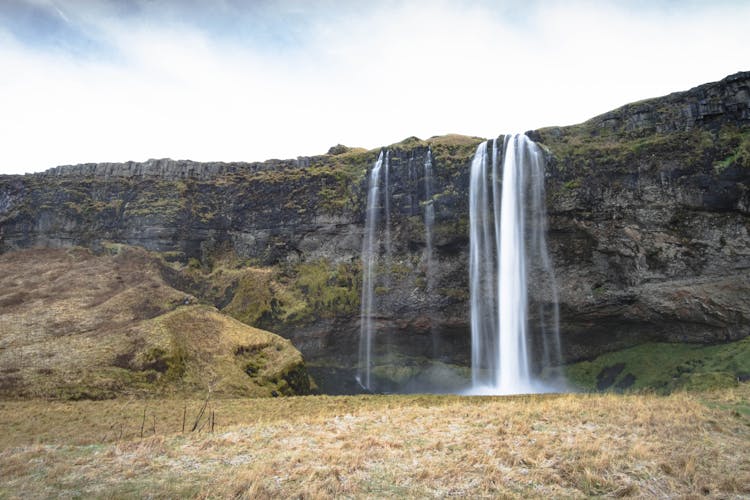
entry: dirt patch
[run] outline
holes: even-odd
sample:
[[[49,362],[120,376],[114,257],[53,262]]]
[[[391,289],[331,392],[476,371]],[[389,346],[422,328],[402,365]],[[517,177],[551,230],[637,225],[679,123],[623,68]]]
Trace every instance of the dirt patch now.
[[[135,356],[135,352],[127,352],[121,353],[116,355],[112,363],[112,366],[125,369],[132,369],[132,363]]]

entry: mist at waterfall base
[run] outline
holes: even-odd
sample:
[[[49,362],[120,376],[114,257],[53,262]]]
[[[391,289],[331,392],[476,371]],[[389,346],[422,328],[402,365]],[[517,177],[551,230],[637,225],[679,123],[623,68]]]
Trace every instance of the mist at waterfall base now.
[[[397,384],[387,382],[372,373],[379,368],[398,369],[398,363],[409,363],[388,345],[388,328],[379,323],[384,311],[380,311],[375,289],[381,285],[391,286],[390,272],[392,261],[391,220],[390,151],[382,150],[368,177],[365,228],[362,249],[362,284],[359,359],[356,379],[364,391],[410,393],[417,392],[498,395],[565,391],[565,384],[559,370],[561,364],[556,284],[546,244],[546,215],[544,203],[544,156],[539,147],[524,135],[505,136],[501,144],[496,140],[481,143],[477,148],[470,170],[469,223],[470,234],[469,273],[471,329],[471,369],[462,371],[441,361],[438,333],[432,331],[432,362],[417,375]],[[432,293],[435,286],[435,262],[432,237],[435,220],[434,182],[432,153],[429,148],[425,154],[422,184],[425,247],[422,258],[427,294]],[[534,306],[534,325],[530,324],[528,308]],[[528,283],[533,286],[535,300],[529,300]],[[411,159],[408,166],[413,176]]]

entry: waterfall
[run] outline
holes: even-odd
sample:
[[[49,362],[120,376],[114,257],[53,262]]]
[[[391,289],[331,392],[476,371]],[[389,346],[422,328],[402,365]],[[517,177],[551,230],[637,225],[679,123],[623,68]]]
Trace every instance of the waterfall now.
[[[536,377],[541,368],[560,365],[560,351],[556,286],[550,259],[546,247],[546,216],[544,202],[544,158],[537,145],[522,134],[505,137],[502,154],[502,184],[499,171],[500,159],[497,142],[493,139],[491,156],[486,141],[479,145],[473,158],[470,175],[470,288],[472,351],[472,393],[508,394],[545,391]],[[538,304],[537,315],[540,323],[532,329],[529,323],[527,283],[533,279]],[[540,363],[533,367],[531,359],[539,359]]]
[[[425,159],[424,166],[424,218],[425,240],[425,249],[424,260],[426,283],[426,290],[427,294],[432,294],[435,287],[435,276],[433,260],[433,229],[435,217],[435,213],[433,196],[434,192],[432,166],[433,168],[431,149],[428,148]],[[430,325],[432,345],[432,356],[437,360],[440,356],[440,341],[438,328],[434,325]]]
[[[469,205],[470,225],[470,303],[472,359],[472,387],[489,385],[494,378],[493,372],[499,357],[499,348],[497,335],[496,304],[496,287],[494,282],[495,270],[496,238],[490,238],[491,216],[488,208],[490,204],[487,168],[487,142],[482,142],[478,147],[471,164]]]
[[[380,180],[384,157],[382,150],[370,173],[368,184],[365,220],[365,229],[361,256],[362,262],[362,284],[359,359],[357,380],[362,387],[368,390],[372,390],[371,377],[373,340],[374,334],[373,319],[376,270],[380,244],[377,234],[377,229],[379,221]]]
[[[433,228],[435,216],[434,207],[434,201],[432,197],[434,193],[432,167],[432,157],[431,150],[428,149],[424,165],[424,192],[425,196],[424,209],[425,243],[425,256],[427,291],[431,292],[434,286],[433,279]]]

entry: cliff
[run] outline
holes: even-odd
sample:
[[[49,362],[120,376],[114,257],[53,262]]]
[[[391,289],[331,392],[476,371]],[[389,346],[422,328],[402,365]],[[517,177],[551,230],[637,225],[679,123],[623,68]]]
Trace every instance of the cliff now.
[[[558,269],[568,345],[601,343],[606,349],[644,339],[697,342],[737,339],[748,335],[750,244],[748,236],[750,205],[750,73],[745,72],[688,91],[621,107],[575,127],[542,129],[531,134],[549,150],[550,198],[548,202],[551,234],[549,239]]]
[[[561,319],[565,356],[568,361],[590,358],[604,352],[652,340],[713,343],[750,335],[750,235],[750,73],[745,72],[688,91],[631,104],[574,126],[545,128],[527,133],[545,149],[548,157],[546,184],[550,248],[560,289]],[[0,177],[0,253],[31,247],[86,246],[98,251],[106,241],[136,245],[163,254],[162,276],[169,284],[244,321],[286,336],[303,352],[320,384],[327,390],[350,390],[359,332],[360,263],[367,175],[379,152],[338,147],[321,156],[263,163],[209,164],[167,160],[138,163],[65,166],[40,174]],[[378,326],[397,358],[386,378],[408,380],[426,368],[425,359],[435,353],[444,365],[468,365],[468,179],[470,161],[480,137],[446,136],[423,140],[411,138],[390,146],[392,245],[387,285],[377,290]],[[431,200],[435,210],[433,274],[428,276],[423,207]],[[428,148],[433,156],[434,192],[428,201],[423,168]],[[531,300],[546,300],[531,288]]]

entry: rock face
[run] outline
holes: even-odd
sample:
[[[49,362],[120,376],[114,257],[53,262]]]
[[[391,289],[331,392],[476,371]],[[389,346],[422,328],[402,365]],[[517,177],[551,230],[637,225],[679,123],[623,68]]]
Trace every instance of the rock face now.
[[[560,290],[562,331],[566,360],[584,359],[605,351],[650,340],[716,342],[746,337],[750,332],[750,73],[739,74],[684,92],[625,106],[572,127],[539,129],[528,133],[548,154],[546,185],[550,244]],[[176,265],[163,271],[166,280],[248,323],[280,333],[302,350],[324,390],[345,390],[355,363],[359,330],[360,264],[367,176],[380,150],[366,151],[337,146],[323,156],[250,164],[210,164],[165,160],[136,163],[60,167],[41,174],[0,177],[0,252],[23,248],[81,245],[97,249],[110,240],[158,251]],[[391,260],[379,273],[389,278],[376,290],[379,330],[385,332],[388,348],[413,360],[436,355],[444,363],[468,364],[468,168],[479,138],[444,136],[423,141],[412,137],[390,147]],[[433,155],[434,275],[427,276],[423,211],[426,199],[423,166],[429,148]]]
[[[566,344],[570,358],[587,357],[599,352],[645,340],[709,342],[742,338],[750,333],[748,298],[750,293],[750,73],[740,73],[713,84],[620,108],[575,127],[542,129],[531,134],[550,151],[548,206],[551,233],[549,239],[558,270]]]

